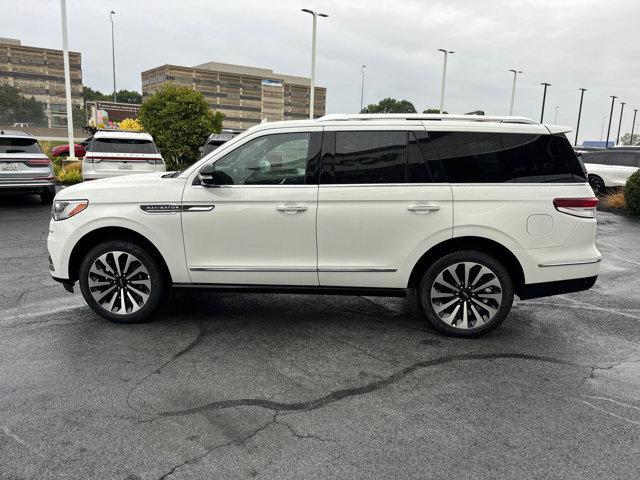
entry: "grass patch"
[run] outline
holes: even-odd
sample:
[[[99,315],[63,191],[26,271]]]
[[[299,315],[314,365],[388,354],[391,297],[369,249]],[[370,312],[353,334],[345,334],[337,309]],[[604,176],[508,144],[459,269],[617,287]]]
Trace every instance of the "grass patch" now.
[[[624,209],[626,205],[624,192],[622,188],[613,191],[609,193],[602,198],[602,203],[603,207],[611,209]]]

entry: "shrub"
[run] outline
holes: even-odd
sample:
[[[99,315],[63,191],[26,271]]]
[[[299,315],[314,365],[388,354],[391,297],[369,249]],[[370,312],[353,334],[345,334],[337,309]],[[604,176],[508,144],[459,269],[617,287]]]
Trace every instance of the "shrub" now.
[[[143,129],[142,125],[140,123],[137,119],[126,118],[121,121],[119,125],[119,128],[123,130],[136,131],[142,131]]]
[[[624,195],[626,207],[630,214],[636,216],[640,216],[640,169],[630,176],[624,188]]]
[[[57,168],[54,166],[55,169],[57,169],[56,175],[58,179],[61,183],[68,184],[73,184],[77,183],[82,182],[82,162],[72,162],[74,163],[69,163]]]
[[[602,205],[606,208],[617,209],[625,209],[625,202],[624,191],[620,188],[603,197],[601,201],[602,201]]]

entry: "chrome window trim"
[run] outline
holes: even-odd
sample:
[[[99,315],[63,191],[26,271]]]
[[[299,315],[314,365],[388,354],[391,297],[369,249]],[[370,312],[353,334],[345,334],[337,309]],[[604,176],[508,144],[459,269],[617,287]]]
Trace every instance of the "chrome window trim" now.
[[[390,273],[397,272],[397,269],[393,268],[369,267],[302,267],[295,266],[279,267],[257,267],[215,266],[193,266],[188,269],[195,272],[199,271],[214,272],[280,272],[295,273],[299,272],[342,273]]]
[[[539,267],[543,268],[548,267],[565,266],[580,265],[584,265],[593,264],[601,262],[602,257],[598,257],[600,258],[588,260],[584,260],[565,262],[547,262],[538,264]]]

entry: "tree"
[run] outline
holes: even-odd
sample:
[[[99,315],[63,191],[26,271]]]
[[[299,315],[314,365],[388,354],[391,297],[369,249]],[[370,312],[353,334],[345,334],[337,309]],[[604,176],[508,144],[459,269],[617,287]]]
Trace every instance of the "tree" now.
[[[631,145],[640,146],[640,132],[634,132],[633,137],[633,144],[631,141],[631,134],[627,133],[622,136],[620,140],[620,144],[623,145]]]
[[[191,164],[199,158],[199,148],[211,133],[217,133],[221,132],[223,114],[219,112],[213,113],[202,94],[187,87],[167,84],[151,96],[142,104],[138,119],[146,132],[150,133],[161,150],[169,169],[178,169]]]
[[[31,123],[37,125],[46,125],[45,109],[45,105],[37,100],[33,97],[28,98],[22,95],[18,89],[8,85],[0,85],[0,124],[10,125],[16,122],[20,122]]]
[[[413,104],[407,100],[398,100],[391,98],[386,98],[381,100],[378,104],[371,104],[364,108],[360,113],[417,113]]]
[[[426,109],[421,113],[426,114],[438,114],[440,113],[440,109],[438,108],[428,108],[430,109]],[[448,114],[448,112],[447,111],[443,111],[443,114]]]
[[[117,102],[122,103],[127,103],[138,104],[142,103],[142,95],[137,91],[121,89],[116,93]],[[92,88],[83,85],[83,94],[85,102],[88,101],[113,101],[113,94],[105,94],[99,91],[91,89]]]

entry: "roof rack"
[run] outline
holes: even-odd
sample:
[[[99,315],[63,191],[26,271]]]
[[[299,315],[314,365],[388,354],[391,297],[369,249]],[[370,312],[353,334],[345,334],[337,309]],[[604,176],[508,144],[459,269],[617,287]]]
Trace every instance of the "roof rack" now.
[[[329,114],[316,119],[319,121],[339,121],[362,120],[420,120],[443,121],[459,121],[482,122],[529,124],[537,124],[539,123],[526,117],[506,116],[489,116],[473,114],[460,115],[444,114],[409,114],[387,113],[381,114]]]

